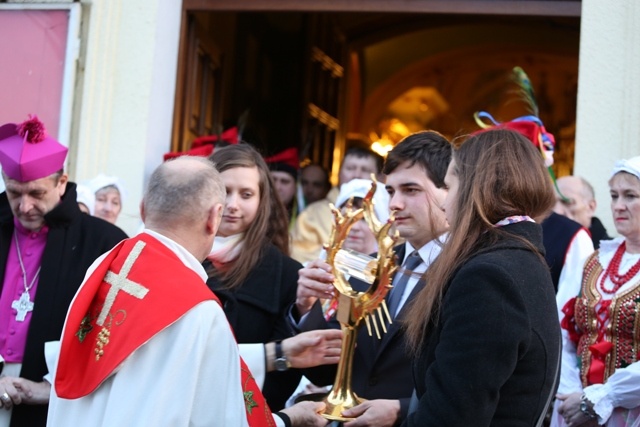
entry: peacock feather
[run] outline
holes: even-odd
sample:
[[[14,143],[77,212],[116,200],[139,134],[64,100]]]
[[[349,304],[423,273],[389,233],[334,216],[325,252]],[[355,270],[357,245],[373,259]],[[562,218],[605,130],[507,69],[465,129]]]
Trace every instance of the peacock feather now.
[[[539,109],[535,97],[535,93],[531,81],[525,71],[520,66],[515,66],[512,71],[512,80],[517,86],[516,94],[521,101],[527,106],[528,113],[539,118]]]

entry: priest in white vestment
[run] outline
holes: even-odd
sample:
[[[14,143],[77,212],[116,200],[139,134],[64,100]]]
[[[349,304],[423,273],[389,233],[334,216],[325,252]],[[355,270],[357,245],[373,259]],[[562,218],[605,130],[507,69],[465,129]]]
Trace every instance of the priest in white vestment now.
[[[209,253],[220,219],[225,192],[215,168],[205,159],[183,157],[160,166],[151,177],[141,208],[147,230],[134,238],[126,240],[94,263],[70,308],[59,348],[52,344],[47,348],[47,359],[51,372],[49,380],[53,383],[47,426],[58,427],[83,425],[102,426],[130,425],[141,426],[262,426],[325,425],[326,421],[317,413],[323,409],[323,404],[306,402],[272,415],[250,372],[242,360],[225,316],[216,298],[205,285],[206,274],[199,261]]]

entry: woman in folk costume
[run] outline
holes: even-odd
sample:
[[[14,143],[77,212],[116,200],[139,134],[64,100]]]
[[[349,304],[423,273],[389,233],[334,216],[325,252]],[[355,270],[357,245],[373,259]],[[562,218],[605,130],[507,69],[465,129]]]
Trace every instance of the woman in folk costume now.
[[[301,264],[287,256],[289,244],[287,214],[277,195],[267,166],[261,155],[249,144],[238,144],[216,149],[209,158],[220,172],[227,191],[227,196],[222,220],[212,250],[208,258],[208,285],[222,300],[225,312],[241,348],[241,352],[257,379],[261,377],[254,366],[264,364],[266,354],[267,366],[263,392],[271,409],[275,411],[281,409],[300,381],[301,375],[297,369],[289,369],[290,363],[279,342],[294,335],[287,319],[288,308],[295,302],[298,274]],[[254,363],[252,359],[258,359],[260,363]]]
[[[612,427],[640,426],[640,314],[637,309],[640,293],[640,156],[616,163],[609,181],[612,213],[616,230],[623,237],[601,243],[600,249],[589,258],[584,267],[580,294],[568,302],[563,309],[565,316],[562,322],[564,342],[561,378],[556,405],[552,422],[552,426],[589,426],[604,425]]]

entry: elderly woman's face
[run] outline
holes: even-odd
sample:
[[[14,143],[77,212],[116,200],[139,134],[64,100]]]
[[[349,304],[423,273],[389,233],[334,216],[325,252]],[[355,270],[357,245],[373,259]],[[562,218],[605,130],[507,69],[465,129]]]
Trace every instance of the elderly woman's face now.
[[[353,225],[343,245],[344,248],[353,250],[365,254],[370,254],[378,251],[377,242],[375,236],[368,226],[365,220],[361,220]]]
[[[344,249],[350,249],[365,254],[370,254],[378,251],[376,238],[373,232],[369,228],[365,220],[363,219],[353,225],[343,245]],[[363,198],[355,197],[353,203],[353,209],[358,209],[362,207],[363,203]],[[341,206],[342,213],[345,214],[347,209],[346,203]]]
[[[635,236],[636,238],[640,237],[640,179],[633,175],[624,172],[620,172],[613,176],[609,183],[610,187],[611,203],[611,208],[615,227],[618,233],[626,238]]]
[[[113,224],[115,223],[122,209],[121,198],[119,191],[114,186],[109,186],[98,190],[95,194],[95,216],[105,220]]]

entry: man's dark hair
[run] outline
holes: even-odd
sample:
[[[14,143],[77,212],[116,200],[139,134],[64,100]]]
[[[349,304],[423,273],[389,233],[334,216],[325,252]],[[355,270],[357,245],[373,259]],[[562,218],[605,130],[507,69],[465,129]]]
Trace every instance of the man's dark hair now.
[[[359,158],[365,158],[369,157],[374,159],[376,163],[376,167],[378,172],[382,170],[384,160],[382,156],[379,155],[373,151],[369,148],[362,144],[349,145],[346,151],[343,159],[345,159],[349,156],[353,156]]]
[[[416,164],[420,165],[425,171],[430,180],[439,188],[444,187],[444,179],[452,154],[452,147],[450,143],[444,136],[437,132],[433,131],[423,131],[409,135],[402,140],[390,151],[388,155],[382,171],[387,176],[403,163],[408,162],[408,167],[412,167]]]

